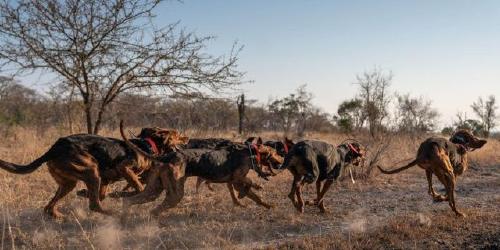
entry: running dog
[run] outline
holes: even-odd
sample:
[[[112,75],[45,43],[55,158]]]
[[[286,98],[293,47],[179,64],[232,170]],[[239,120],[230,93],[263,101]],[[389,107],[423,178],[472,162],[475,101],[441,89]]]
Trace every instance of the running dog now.
[[[417,165],[425,170],[428,183],[428,192],[435,202],[448,201],[451,208],[458,217],[465,217],[466,215],[458,210],[455,203],[455,189],[457,177],[462,174],[467,170],[468,166],[467,152],[475,150],[484,146],[488,141],[480,139],[465,130],[459,130],[453,134],[449,140],[438,137],[431,137],[421,143],[417,153],[416,159],[405,166],[392,170],[386,170],[377,166],[382,173],[387,174],[394,174],[402,171]],[[433,189],[432,180],[433,173],[445,187],[446,191],[446,195],[437,194]]]
[[[28,174],[38,169],[43,163],[47,163],[49,172],[59,186],[57,191],[52,199],[44,209],[47,214],[55,218],[62,217],[56,206],[58,202],[74,189],[78,181],[83,181],[87,188],[86,194],[88,197],[90,210],[106,214],[111,213],[101,207],[101,202],[105,197],[108,185],[124,178],[132,187],[141,192],[144,188],[137,175],[147,170],[148,166],[144,157],[133,150],[121,140],[88,134],[77,134],[59,138],[52,147],[40,157],[27,165],[20,165],[0,160],[0,168],[15,174]],[[183,143],[185,139],[181,137],[177,131],[163,131],[158,134],[151,134],[145,139],[132,139],[129,143],[142,150],[151,154],[162,154]],[[148,130],[144,130],[140,133],[148,134]]]
[[[321,213],[325,213],[326,209],[324,203],[324,196],[334,181],[338,180],[345,168],[351,165],[357,166],[362,162],[363,156],[359,143],[348,143],[342,144],[336,147],[325,142],[319,141],[301,141],[294,145],[290,150],[286,157],[282,168],[287,169],[293,174],[293,180],[291,190],[288,196],[297,210],[302,214],[304,211],[304,202],[301,191],[304,184],[310,184],[316,181],[317,198],[313,201],[307,204],[313,204],[319,207]]]
[[[260,137],[256,145],[249,142],[245,144],[235,144],[225,148],[213,150],[211,149],[187,149],[179,150],[160,157],[155,157],[145,152],[131,143],[129,141],[123,131],[123,123],[120,127],[121,134],[126,143],[137,153],[148,159],[150,167],[150,171],[145,191],[124,200],[125,206],[149,202],[155,200],[165,189],[167,194],[164,202],[151,212],[156,215],[167,209],[175,206],[180,202],[184,195],[184,184],[187,178],[193,176],[200,177],[212,183],[226,183],[231,195],[233,202],[239,206],[243,206],[236,197],[234,189],[238,191],[240,198],[248,197],[258,204],[267,208],[271,208],[270,204],[264,202],[252,189],[262,189],[259,185],[255,184],[251,179],[247,177],[248,172],[252,169],[261,174],[260,165],[278,165],[283,162],[283,158],[277,154],[274,149],[263,145]]]

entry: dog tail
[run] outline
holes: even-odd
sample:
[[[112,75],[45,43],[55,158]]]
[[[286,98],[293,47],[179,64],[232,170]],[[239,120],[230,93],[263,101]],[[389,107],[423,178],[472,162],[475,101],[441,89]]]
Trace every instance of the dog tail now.
[[[156,158],[156,157],[144,151],[136,145],[129,140],[125,134],[124,129],[123,120],[121,120],[120,123],[120,133],[127,146],[131,148],[134,152],[142,156],[147,159],[151,160],[155,160]]]
[[[417,163],[417,159],[416,159],[404,166],[396,169],[390,170],[386,170],[377,165],[377,167],[382,173],[387,174],[393,174],[398,173],[402,171],[410,168],[416,165]]]
[[[5,170],[11,173],[18,174],[29,174],[33,172],[39,168],[42,164],[55,158],[58,154],[56,153],[60,147],[64,142],[63,139],[59,139],[48,151],[38,158],[36,159],[32,162],[26,165],[20,165],[0,160],[0,168]]]

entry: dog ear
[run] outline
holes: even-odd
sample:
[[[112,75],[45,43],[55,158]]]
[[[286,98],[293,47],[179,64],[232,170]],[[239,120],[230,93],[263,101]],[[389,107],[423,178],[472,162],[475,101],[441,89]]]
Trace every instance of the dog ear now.
[[[484,146],[487,142],[486,140],[478,139],[468,144],[473,148],[478,149]]]
[[[263,143],[263,141],[261,137],[258,137],[257,141],[257,145],[262,145]]]

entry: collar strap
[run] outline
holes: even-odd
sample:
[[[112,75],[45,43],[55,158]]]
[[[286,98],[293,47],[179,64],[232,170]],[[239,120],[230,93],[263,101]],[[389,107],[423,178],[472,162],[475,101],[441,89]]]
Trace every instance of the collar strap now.
[[[251,153],[255,152],[254,153],[254,155],[256,163],[259,164],[261,163],[261,155],[259,151],[258,150],[257,145],[253,144],[250,144],[251,149]]]
[[[150,137],[147,137],[143,139],[150,145],[152,152],[152,153],[157,154],[159,154],[159,152],[158,148],[156,144]]]
[[[345,146],[349,151],[354,153],[359,156],[363,156],[362,155],[352,144],[348,143],[346,144],[342,144],[337,147],[340,147]]]
[[[282,143],[284,144],[284,148],[285,154],[288,154],[289,150],[288,146],[286,142]]]

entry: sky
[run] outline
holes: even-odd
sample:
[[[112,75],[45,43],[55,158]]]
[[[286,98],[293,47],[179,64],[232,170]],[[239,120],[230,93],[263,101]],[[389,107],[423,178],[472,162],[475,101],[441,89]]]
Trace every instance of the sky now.
[[[235,41],[245,47],[239,56],[239,70],[246,72],[245,80],[254,82],[240,87],[251,98],[266,104],[270,98],[286,96],[303,84],[307,84],[307,90],[314,95],[313,103],[333,115],[342,101],[354,97],[358,89],[354,83],[357,75],[376,67],[394,74],[391,91],[429,99],[441,115],[440,126],[450,125],[457,112],[467,112],[469,118],[473,116],[470,106],[480,96],[496,95],[500,99],[500,0],[467,1],[461,0],[340,0],[187,0],[179,1],[169,0],[157,6],[155,24],[161,26],[180,21],[180,26],[199,35],[216,35],[216,39],[208,44],[207,52],[216,55],[227,54]],[[37,77],[23,79],[26,84],[36,87]]]
[[[249,97],[265,103],[270,98],[286,96],[301,85],[307,84],[307,88],[314,96],[313,103],[329,113],[335,113],[340,102],[354,96],[358,90],[355,84],[356,75],[377,67],[394,74],[391,91],[429,99],[440,113],[442,126],[450,123],[458,111],[465,112],[472,117],[470,106],[479,96],[496,95],[500,97],[500,1],[422,0],[417,1],[395,0],[354,0],[350,1],[316,0],[256,0],[252,1],[234,0],[184,0],[183,2],[169,1],[158,7],[156,23],[162,26],[179,20],[181,26],[200,35],[214,35],[218,38],[209,44],[208,51],[215,55],[227,54],[235,41],[244,46],[239,62],[239,69],[246,72],[246,79],[254,82],[241,87]]]

